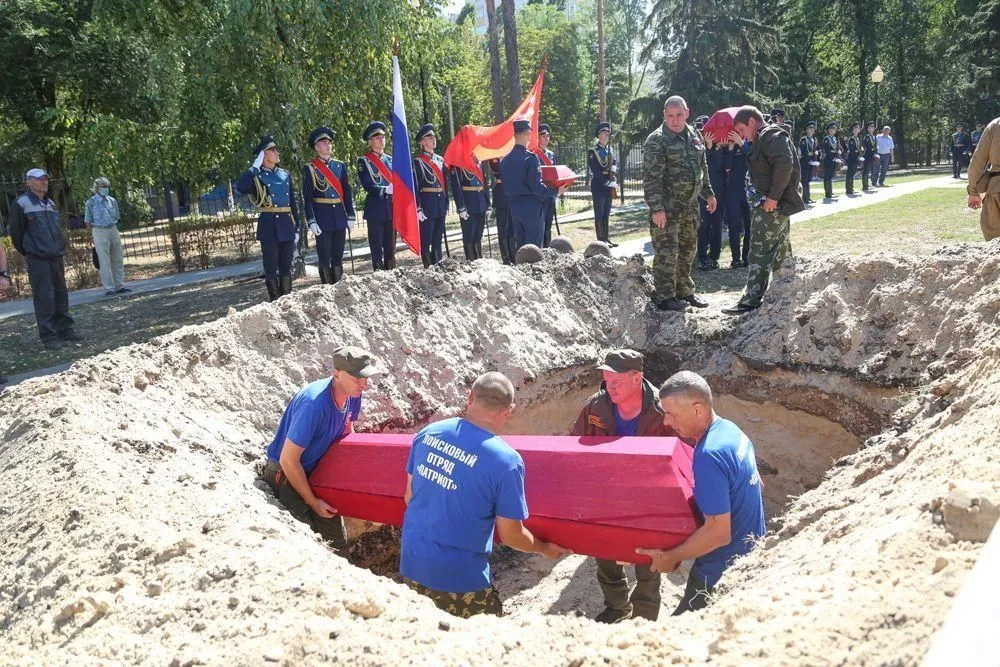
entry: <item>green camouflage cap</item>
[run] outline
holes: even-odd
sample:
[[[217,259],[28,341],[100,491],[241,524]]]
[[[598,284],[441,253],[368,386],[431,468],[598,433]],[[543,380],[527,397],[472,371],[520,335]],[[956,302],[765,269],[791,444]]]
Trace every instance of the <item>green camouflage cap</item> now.
[[[635,370],[642,372],[644,369],[644,359],[642,354],[636,351],[629,349],[619,349],[608,352],[605,357],[604,363],[595,367],[599,370],[617,373],[622,373]]]
[[[343,346],[334,351],[333,358],[334,369],[345,372],[357,378],[367,378],[384,372],[377,366],[378,360],[371,353],[359,347],[353,346]]]

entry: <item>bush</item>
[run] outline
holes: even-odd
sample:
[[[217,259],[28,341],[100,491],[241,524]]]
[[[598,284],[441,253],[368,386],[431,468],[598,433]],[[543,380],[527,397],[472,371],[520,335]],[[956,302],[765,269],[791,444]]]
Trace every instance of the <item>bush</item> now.
[[[72,230],[67,233],[67,249],[64,257],[67,285],[69,289],[84,289],[98,286],[100,282],[99,270],[93,265],[92,235],[89,230]]]
[[[168,227],[173,247],[177,249],[175,260],[178,270],[183,271],[190,267],[207,268],[212,265],[212,251],[220,247],[227,241],[226,246],[235,249],[239,261],[246,261],[256,241],[256,221],[245,215],[240,214],[232,216],[189,216],[177,219]]]
[[[153,221],[153,211],[140,188],[130,188],[118,199],[120,219],[119,223],[120,229],[132,229]]]

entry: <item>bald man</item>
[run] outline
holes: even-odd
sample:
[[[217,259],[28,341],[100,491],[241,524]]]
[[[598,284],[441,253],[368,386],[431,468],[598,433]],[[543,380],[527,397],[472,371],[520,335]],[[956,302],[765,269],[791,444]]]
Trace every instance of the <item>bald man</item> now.
[[[506,546],[556,559],[570,552],[562,547],[536,539],[522,523],[529,516],[524,489],[524,464],[520,455],[496,435],[514,410],[514,387],[507,377],[495,371],[478,376],[468,397],[465,417],[448,419],[428,425],[415,436],[407,465],[406,511],[403,519],[400,571],[409,587],[430,598],[442,610],[462,618],[484,613],[502,616],[502,602],[493,584],[488,558],[492,550],[495,529]]]

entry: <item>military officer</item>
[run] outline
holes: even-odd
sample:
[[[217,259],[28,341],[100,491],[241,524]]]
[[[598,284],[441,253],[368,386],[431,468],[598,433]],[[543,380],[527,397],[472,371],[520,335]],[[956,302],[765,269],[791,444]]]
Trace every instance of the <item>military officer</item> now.
[[[710,214],[716,210],[717,202],[709,178],[704,144],[695,129],[686,122],[689,112],[686,102],[681,96],[671,96],[666,100],[663,113],[664,122],[646,138],[643,153],[643,174],[644,196],[650,212],[650,234],[655,254],[653,265],[654,290],[653,301],[659,309],[683,311],[689,306],[706,307],[707,303],[696,296],[691,271],[696,252],[699,221],[698,197],[706,199],[706,209]]]
[[[770,116],[771,122],[780,126],[788,132],[790,136],[793,136],[792,132],[793,132],[791,125],[786,122],[786,115],[784,110],[780,108],[772,108]]]
[[[718,269],[722,242],[722,223],[725,217],[725,211],[727,202],[725,165],[730,160],[728,145],[724,142],[716,143],[711,135],[702,136],[706,149],[706,159],[711,187],[715,194],[718,204],[714,212],[708,212],[705,199],[699,199],[700,219],[697,250],[698,266],[700,270],[711,270]],[[695,128],[700,130],[709,119],[706,115],[696,120]]]
[[[863,191],[870,191],[869,178],[874,184],[874,177],[877,155],[877,142],[875,132],[876,125],[874,121],[868,121],[866,124],[866,132],[862,140],[862,154],[859,159],[862,163],[862,177]]]
[[[854,187],[854,179],[858,169],[859,159],[863,159],[860,154],[861,150],[861,140],[860,135],[861,127],[859,122],[854,122],[851,127],[851,134],[846,141],[846,159],[847,163],[846,184],[846,195],[850,196],[855,194]]]
[[[395,269],[395,257],[396,235],[393,224],[392,205],[393,186],[391,181],[392,157],[384,152],[387,129],[382,121],[373,121],[365,129],[362,136],[369,146],[369,151],[357,160],[357,165],[359,180],[367,194],[364,211],[364,216],[368,226],[368,237],[373,271]]]
[[[549,124],[540,123],[538,133],[538,146],[534,151],[538,158],[541,166],[553,166],[555,163],[555,155],[548,147],[551,137],[551,130]],[[544,247],[548,247],[552,238],[552,227],[555,219],[556,207],[556,197],[554,196],[546,201],[543,213],[544,225]]]
[[[346,163],[332,159],[332,140],[335,133],[329,127],[318,127],[309,135],[309,142],[317,156],[303,167],[303,177],[302,189],[306,221],[316,240],[320,280],[322,284],[334,284],[343,277],[343,257],[348,228],[354,226],[355,215],[352,195]]]
[[[509,265],[514,263],[516,251],[512,224],[510,214],[509,201],[503,188],[503,181],[500,171],[500,159],[492,159],[489,163],[493,183],[492,190],[492,201],[497,229],[498,244],[502,262]]]
[[[515,240],[515,250],[526,244],[533,244],[541,248],[544,236],[544,208],[546,200],[563,193],[567,186],[555,189],[542,184],[538,156],[526,148],[531,136],[530,121],[521,119],[513,121],[515,144],[510,153],[499,162],[504,191],[508,199]]]
[[[473,172],[457,166],[451,170],[452,190],[461,225],[464,255],[470,261],[483,257],[482,248],[482,236],[485,229],[487,212],[490,207],[490,198],[481,164],[476,160],[476,168]]]
[[[972,148],[972,144],[970,135],[964,131],[964,125],[960,123],[956,125],[956,131],[952,136],[950,146],[950,150],[952,162],[953,178],[960,179],[961,175],[961,171],[967,154],[971,152]]]
[[[825,197],[826,202],[834,200],[833,187],[833,178],[840,163],[841,148],[839,140],[836,134],[838,126],[837,122],[829,122],[826,127],[827,134],[823,139],[822,149],[823,151],[823,174]]]
[[[256,236],[261,245],[265,282],[270,302],[290,292],[292,285],[292,263],[300,221],[291,173],[278,167],[280,158],[278,149],[272,136],[264,136],[252,152],[255,157],[252,166],[241,175],[237,182],[236,189],[248,197],[259,213]]]
[[[616,174],[618,169],[613,151],[609,144],[612,132],[611,123],[601,122],[596,126],[595,135],[598,139],[588,151],[588,167],[590,174],[590,186],[595,216],[595,228],[597,240],[605,242],[611,247],[617,247],[616,243],[611,242],[609,238],[609,221],[612,202],[617,192]]]
[[[807,205],[812,203],[810,196],[810,184],[817,147],[817,140],[814,136],[817,125],[816,121],[811,120],[806,125],[805,134],[799,139],[799,156],[801,175],[801,181],[803,193],[803,200]]]
[[[445,219],[449,205],[445,172],[446,168],[442,157],[435,154],[436,138],[434,125],[429,123],[421,126],[416,135],[416,142],[421,146],[421,151],[413,161],[413,169],[418,208],[417,215],[420,227],[421,258],[425,268],[442,260],[442,244],[445,232]]]
[[[971,139],[971,152],[974,153],[981,139],[984,129],[984,124],[981,122],[976,122],[976,129],[972,131],[970,135]]]

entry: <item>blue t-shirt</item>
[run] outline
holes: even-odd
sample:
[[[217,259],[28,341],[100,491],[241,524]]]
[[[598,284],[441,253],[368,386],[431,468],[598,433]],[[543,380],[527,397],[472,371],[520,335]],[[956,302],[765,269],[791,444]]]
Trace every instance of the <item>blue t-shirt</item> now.
[[[631,419],[629,420],[622,419],[617,407],[615,405],[614,412],[616,428],[615,434],[619,436],[636,436],[637,432],[638,424],[641,412]]]
[[[697,505],[703,515],[730,514],[731,528],[731,543],[696,559],[693,568],[709,585],[715,585],[734,558],[750,551],[756,538],[765,535],[765,525],[760,478],[757,468],[753,443],[732,421],[717,417],[695,449],[693,457],[694,494]]]
[[[355,423],[361,410],[361,397],[348,398],[342,411],[335,405],[331,388],[332,378],[328,377],[309,384],[297,393],[286,408],[274,439],[267,449],[269,461],[279,461],[286,438],[304,449],[301,458],[301,464],[306,473],[311,472],[332,443],[343,436],[348,420]]]
[[[496,435],[460,418],[453,418],[430,424],[415,436],[406,469],[412,477],[412,496],[404,515],[401,543],[401,572],[404,577],[437,591],[461,593],[481,590],[491,585],[492,579],[487,558],[492,549],[496,516],[521,521],[529,517],[524,488],[524,466],[521,456]]]

